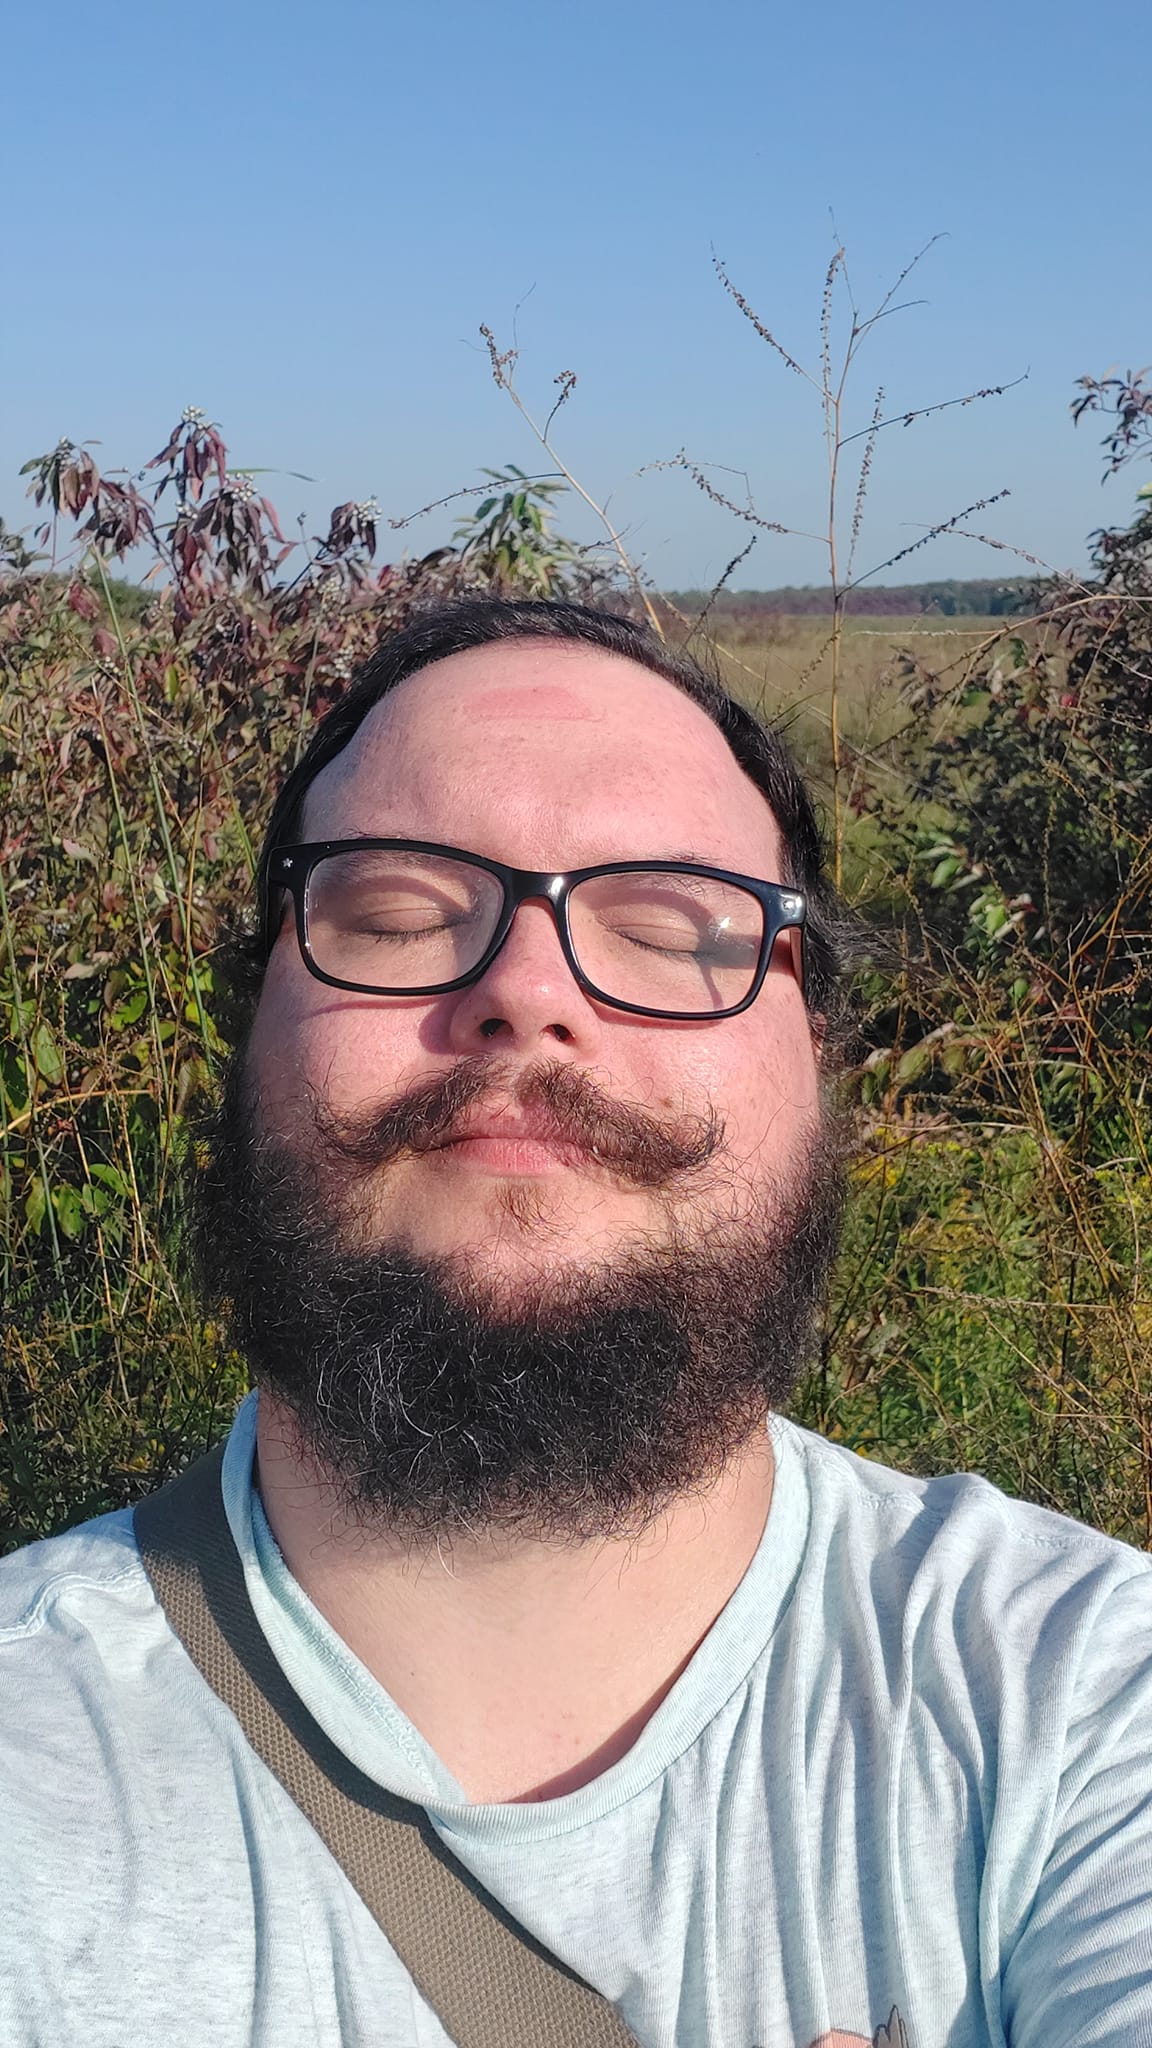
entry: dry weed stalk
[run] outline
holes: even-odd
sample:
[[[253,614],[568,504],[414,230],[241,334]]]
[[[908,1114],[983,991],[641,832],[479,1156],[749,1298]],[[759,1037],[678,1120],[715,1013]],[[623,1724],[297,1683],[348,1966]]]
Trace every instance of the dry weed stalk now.
[[[560,475],[600,522],[622,571],[643,608],[652,629],[660,639],[664,637],[662,626],[644,582],[605,506],[597,502],[559,455],[550,437],[552,423],[569,398],[577,382],[576,373],[570,370],[561,371],[555,378],[558,394],[543,424],[539,424],[526,405],[517,388],[515,374],[519,351],[514,347],[501,351],[490,328],[482,323],[480,330],[488,351],[493,378],[498,388],[505,392]]]
[[[837,244],[824,278],[819,321],[819,370],[813,373],[784,345],[735,284],[723,262],[714,254],[713,265],[724,289],[767,347],[815,393],[821,412],[826,471],[826,522],[822,532],[814,533],[760,514],[749,486],[743,505],[713,484],[707,472],[720,466],[693,461],[685,451],[650,468],[680,467],[715,505],[761,532],[812,541],[824,552],[830,588],[831,618],[827,639],[800,680],[801,687],[825,656],[830,659],[829,728],[830,734],[834,872],[838,887],[843,881],[846,798],[841,709],[844,625],[852,592],[870,579],[900,563],[933,540],[960,529],[960,522],[1009,495],[1001,490],[930,526],[919,538],[859,575],[854,570],[878,436],[891,426],[908,425],[942,411],[1000,396],[1023,380],[978,388],[964,395],[884,416],[882,386],[876,395],[867,426],[846,431],[846,406],[859,352],[881,321],[920,302],[897,301],[899,292],[939,237],[935,236],[910,260],[872,314],[862,315],[852,291],[844,246]],[[859,439],[865,442],[849,505],[845,503],[844,452]],[[838,290],[845,296],[850,321],[841,345],[836,347],[835,312]]]

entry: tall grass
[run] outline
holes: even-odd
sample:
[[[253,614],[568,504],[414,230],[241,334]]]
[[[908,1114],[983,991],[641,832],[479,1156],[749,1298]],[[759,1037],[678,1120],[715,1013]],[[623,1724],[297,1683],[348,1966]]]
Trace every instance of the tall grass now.
[[[247,880],[250,767],[237,755],[224,779],[210,764],[220,751],[202,691],[178,663],[165,664],[162,688],[144,700],[134,670],[142,635],[130,636],[111,603],[96,615],[118,652],[99,656],[90,628],[58,593],[32,588],[24,598],[11,591],[3,615],[9,634],[0,712],[6,772],[0,1006],[6,1040],[0,1072],[0,1233],[3,1241],[5,1374],[0,1402],[0,1517],[7,1542],[20,1541],[131,1498],[145,1476],[172,1469],[209,1441],[233,1408],[243,1378],[191,1312],[175,1269],[176,1173],[188,1138],[187,1113],[205,1093],[224,1045],[215,1021],[211,952],[217,916]]]

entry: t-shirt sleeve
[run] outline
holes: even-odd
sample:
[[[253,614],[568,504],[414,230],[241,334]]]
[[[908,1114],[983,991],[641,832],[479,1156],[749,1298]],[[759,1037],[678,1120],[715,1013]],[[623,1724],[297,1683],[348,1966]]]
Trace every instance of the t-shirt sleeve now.
[[[1030,1912],[1001,1977],[1003,2022],[1010,2048],[1152,2048],[1152,1572],[1140,1572],[1111,1595],[1101,1608],[1087,1641],[1071,1703],[1051,1838]]]

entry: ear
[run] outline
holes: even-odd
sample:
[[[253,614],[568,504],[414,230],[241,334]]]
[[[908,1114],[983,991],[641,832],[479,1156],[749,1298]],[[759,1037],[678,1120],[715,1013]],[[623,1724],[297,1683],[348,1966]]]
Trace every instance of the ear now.
[[[786,936],[789,943],[793,972],[799,986],[803,992],[805,979],[804,944],[803,928],[799,926],[786,927]]]
[[[782,935],[788,942],[792,967],[798,985],[803,993],[806,981],[804,932],[802,927],[787,927]],[[810,1011],[808,1021],[818,1065],[822,1062],[827,1025],[826,1016],[822,1013]]]
[[[802,927],[788,927],[781,936],[787,940],[793,972],[802,994],[806,984],[806,970],[804,932]],[[827,1019],[824,1013],[809,1011],[807,1017],[818,1066],[822,1064],[827,1025]]]

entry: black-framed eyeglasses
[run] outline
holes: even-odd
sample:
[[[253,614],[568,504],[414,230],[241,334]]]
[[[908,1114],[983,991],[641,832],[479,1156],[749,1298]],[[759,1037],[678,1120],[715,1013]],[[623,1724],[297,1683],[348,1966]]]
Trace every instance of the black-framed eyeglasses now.
[[[282,887],[294,898],[296,934],[306,968],[322,982],[354,992],[388,996],[425,996],[462,990],[481,978],[499,953],[521,903],[541,899],[550,905],[567,964],[579,985],[599,1002],[639,1015],[682,1021],[735,1016],[757,999],[779,934],[790,932],[794,969],[803,989],[804,892],[719,868],[667,860],[614,862],[558,873],[525,871],[455,848],[415,840],[362,838],[285,845],[270,855],[264,885],[263,924],[265,949],[270,952],[279,926],[274,892]]]

